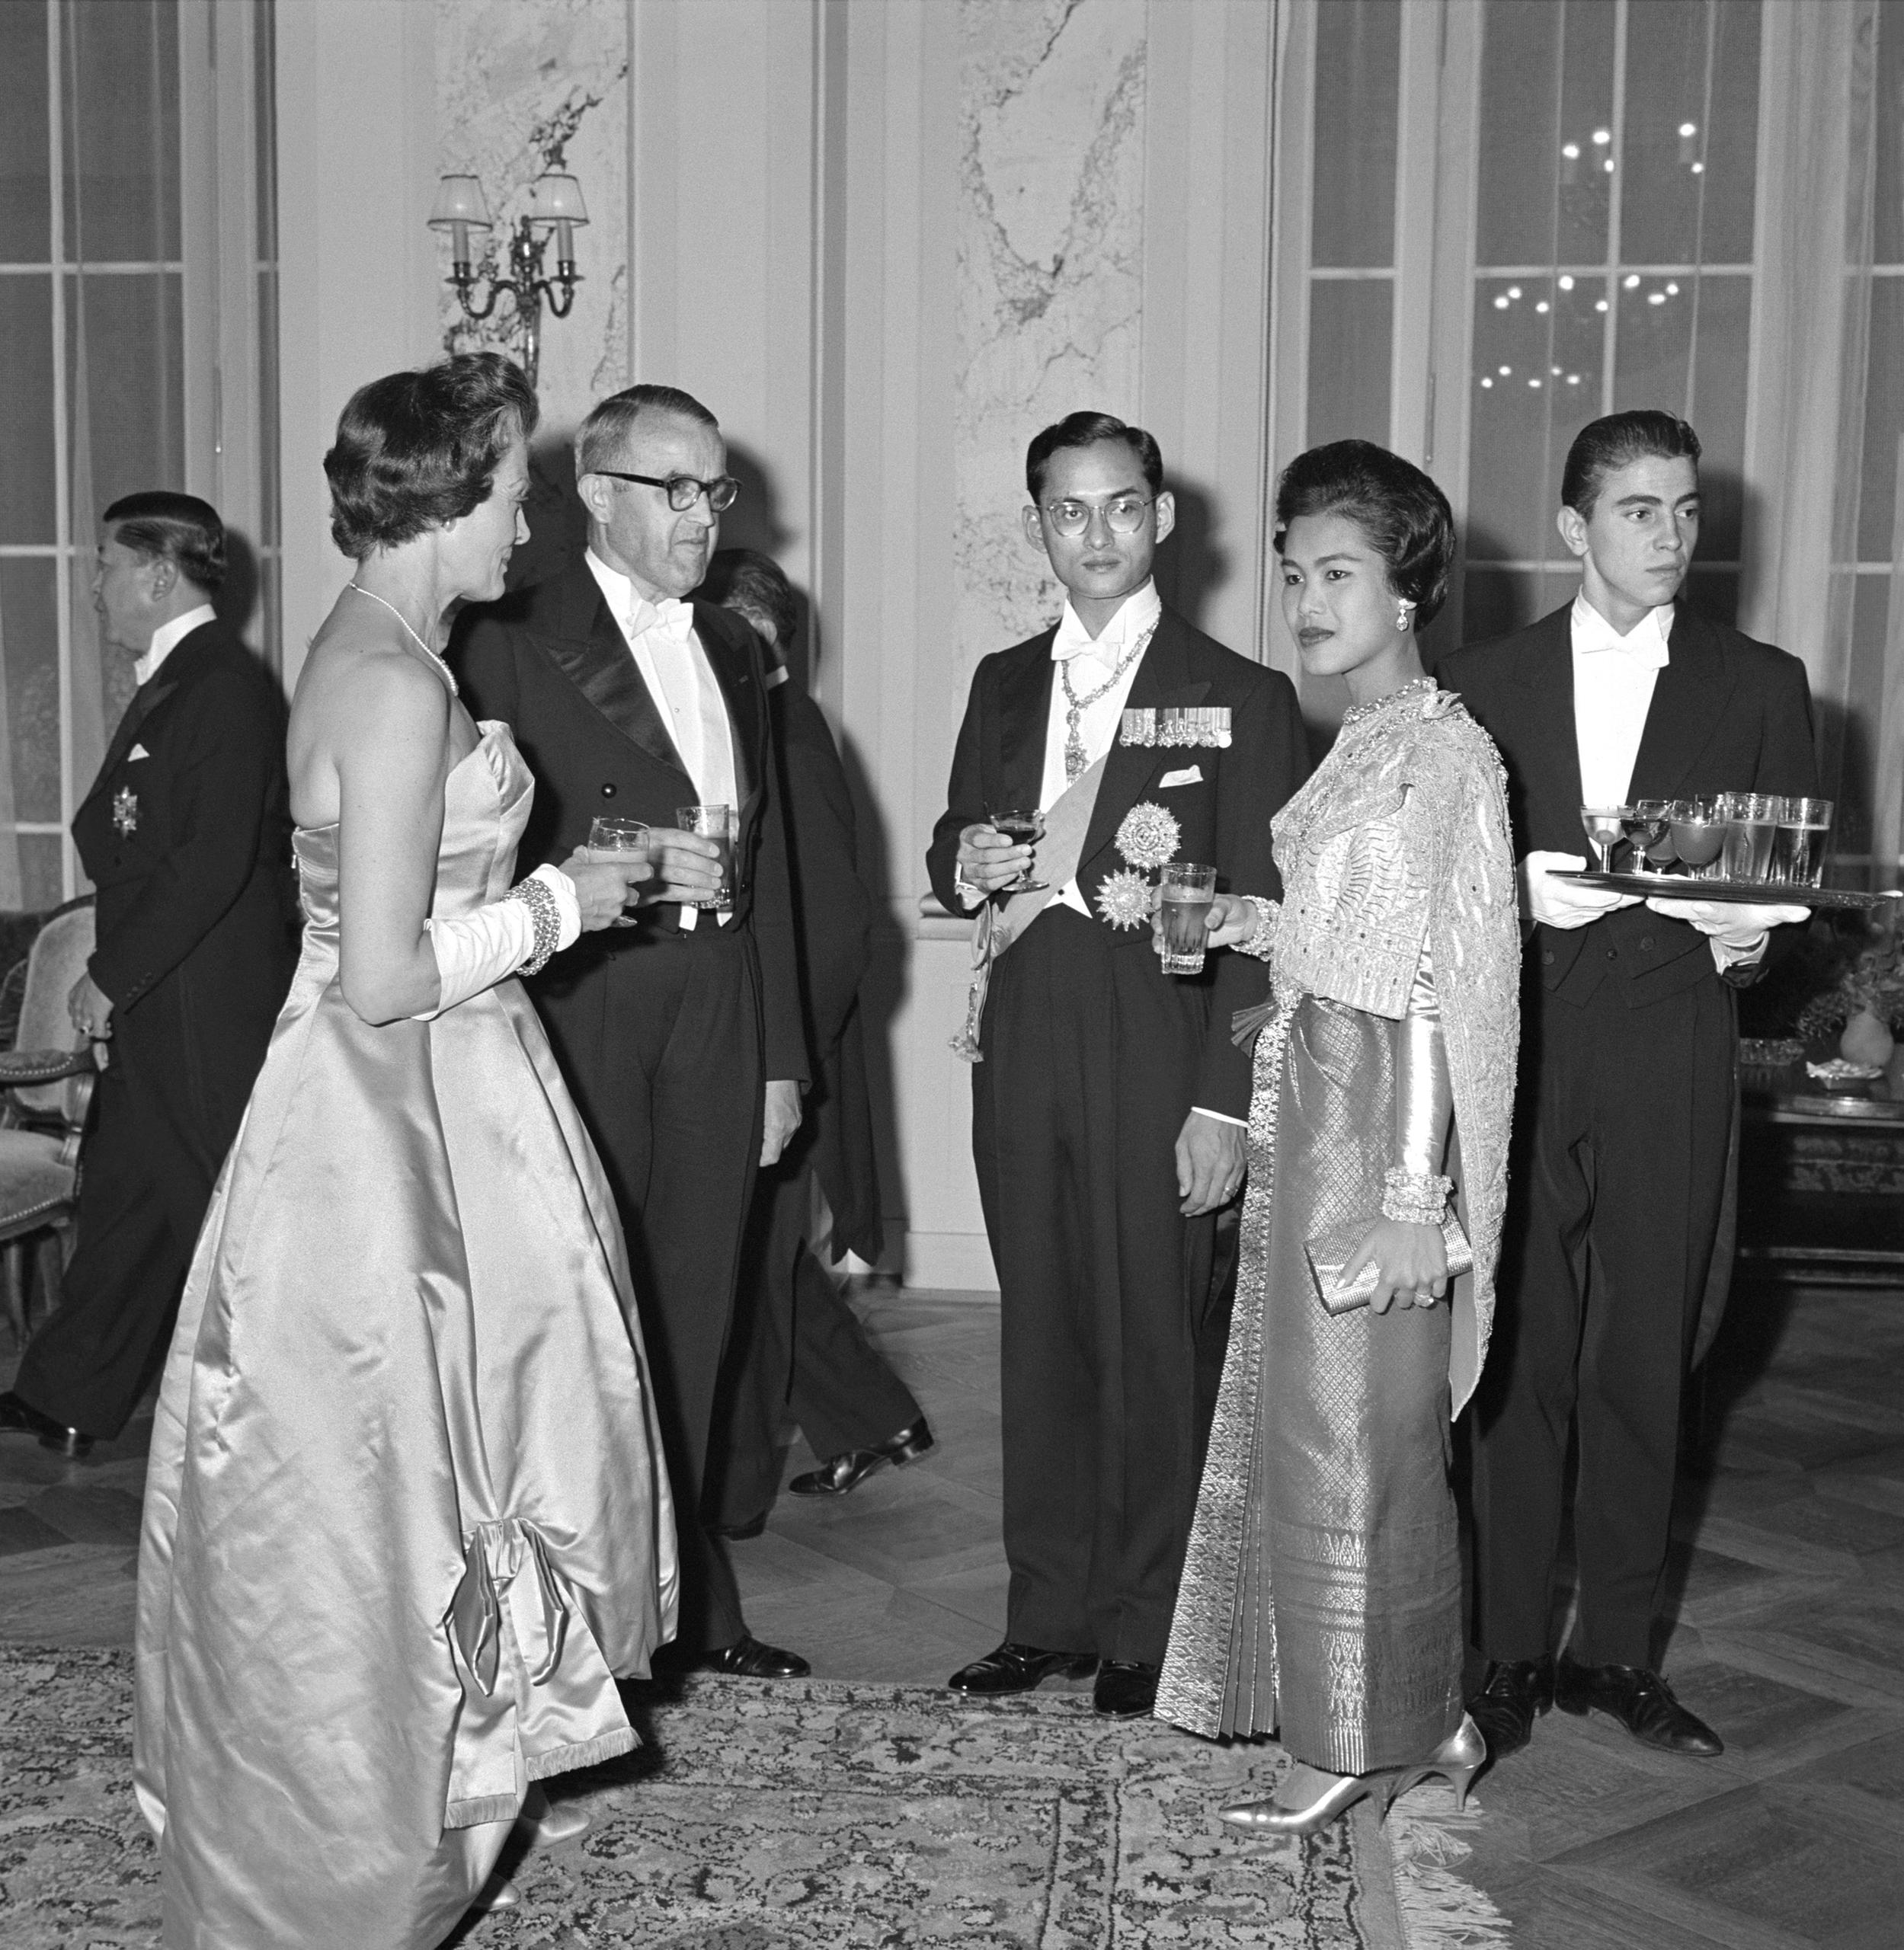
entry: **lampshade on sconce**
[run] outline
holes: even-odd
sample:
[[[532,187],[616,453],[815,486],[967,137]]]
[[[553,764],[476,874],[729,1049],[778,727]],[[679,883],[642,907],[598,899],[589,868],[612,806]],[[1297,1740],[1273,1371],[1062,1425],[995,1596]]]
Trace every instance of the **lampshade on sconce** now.
[[[469,234],[472,229],[486,230],[494,226],[479,180],[472,174],[450,174],[440,177],[437,198],[428,222],[430,228],[450,232],[453,241],[452,261],[465,266],[469,263]]]
[[[532,187],[528,221],[535,225],[552,225],[555,231],[558,262],[573,263],[573,228],[587,224],[588,219],[578,182],[574,175],[548,172],[537,179]]]

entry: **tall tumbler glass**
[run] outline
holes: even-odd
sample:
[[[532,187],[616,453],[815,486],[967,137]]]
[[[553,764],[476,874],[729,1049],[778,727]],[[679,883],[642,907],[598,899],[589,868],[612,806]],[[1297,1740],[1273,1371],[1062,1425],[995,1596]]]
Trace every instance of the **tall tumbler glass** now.
[[[587,849],[592,859],[610,860],[620,855],[638,855],[645,860],[650,854],[650,830],[642,821],[622,818],[597,817],[591,823]],[[612,925],[618,926],[635,925],[637,916],[626,909]]]
[[[735,809],[726,804],[689,805],[676,809],[676,820],[680,829],[717,842],[721,883],[714,892],[692,904],[718,913],[731,912],[733,903],[733,849]]]
[[[1782,814],[1774,835],[1771,877],[1778,883],[1813,887],[1820,885],[1833,809],[1832,801],[1816,798],[1787,796],[1782,802]]]
[[[1732,882],[1764,884],[1769,879],[1774,839],[1784,804],[1778,795],[1735,792],[1720,795],[1719,809],[1726,828],[1722,855],[1722,878]]]
[[[1213,898],[1216,871],[1214,866],[1174,862],[1162,868],[1160,891],[1161,939],[1158,948],[1162,968],[1166,974],[1193,975],[1201,973],[1205,962],[1208,938],[1205,921]]]

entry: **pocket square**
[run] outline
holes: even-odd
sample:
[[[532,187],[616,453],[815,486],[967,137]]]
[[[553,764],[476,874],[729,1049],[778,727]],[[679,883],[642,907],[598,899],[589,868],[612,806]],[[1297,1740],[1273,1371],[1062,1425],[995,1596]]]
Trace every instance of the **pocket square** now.
[[[127,755],[127,762],[149,758],[150,755],[147,749],[141,743],[136,743]]]
[[[1173,787],[1201,782],[1202,776],[1198,766],[1193,765],[1189,767],[1167,772],[1160,781],[1159,789],[1167,789]]]

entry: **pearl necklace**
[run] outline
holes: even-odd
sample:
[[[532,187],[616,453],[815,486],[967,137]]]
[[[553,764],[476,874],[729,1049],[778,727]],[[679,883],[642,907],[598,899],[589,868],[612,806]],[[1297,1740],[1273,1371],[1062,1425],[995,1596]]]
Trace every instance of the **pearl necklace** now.
[[[445,664],[445,658],[419,635],[397,606],[353,580],[347,583],[346,587],[376,602],[395,615],[410,636],[432,660],[440,665]]]

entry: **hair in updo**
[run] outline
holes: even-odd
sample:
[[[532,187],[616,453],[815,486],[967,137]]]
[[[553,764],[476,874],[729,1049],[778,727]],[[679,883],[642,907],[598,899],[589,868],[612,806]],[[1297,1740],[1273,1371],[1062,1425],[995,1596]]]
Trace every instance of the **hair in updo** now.
[[[333,537],[341,551],[356,560],[402,544],[470,513],[488,497],[497,469],[514,440],[532,434],[539,417],[536,395],[519,366],[498,353],[459,353],[425,369],[393,373],[363,385],[350,398],[340,418],[336,442],[322,463],[331,489]]]
[[[114,529],[120,543],[141,561],[167,560],[172,563],[181,578],[208,595],[216,595],[222,587],[227,570],[225,529],[216,509],[198,497],[171,490],[148,490],[123,497],[104,510],[101,523]]]
[[[1643,458],[1688,459],[1697,469],[1703,449],[1694,428],[1683,419],[1661,409],[1634,409],[1602,417],[1588,424],[1576,436],[1569,449],[1563,469],[1561,502],[1588,521],[1610,475]]]
[[[1456,547],[1454,521],[1448,500],[1429,475],[1400,456],[1367,440],[1348,440],[1309,449],[1289,464],[1278,479],[1274,515],[1273,545],[1282,554],[1290,524],[1300,516],[1339,514],[1354,521],[1385,563],[1390,585],[1398,596],[1415,605],[1417,628],[1429,623],[1444,604]]]

